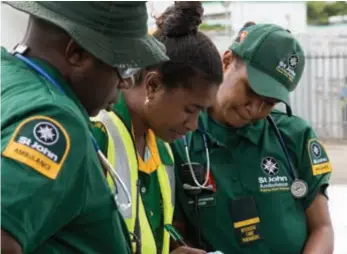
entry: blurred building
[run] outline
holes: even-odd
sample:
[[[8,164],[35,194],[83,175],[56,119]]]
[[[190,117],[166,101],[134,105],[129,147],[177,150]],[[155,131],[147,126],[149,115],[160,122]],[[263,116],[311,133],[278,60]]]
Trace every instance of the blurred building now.
[[[231,7],[232,13],[232,25],[234,29],[238,30],[242,27],[244,23],[251,20],[257,23],[275,23],[281,26],[285,27],[293,32],[298,33],[296,32],[302,33],[306,32],[307,25],[306,16],[306,1],[270,1],[272,2],[264,1],[232,1]]]
[[[347,86],[347,23],[341,22],[325,26],[307,26],[306,21],[306,2],[260,2],[232,1],[224,5],[219,1],[214,2],[204,2],[203,5],[205,10],[204,23],[213,25],[218,24],[231,28],[227,34],[223,33],[210,34],[211,39],[215,42],[221,52],[227,49],[232,42],[233,37],[246,21],[250,20],[260,23],[276,23],[291,30],[302,44],[306,53],[306,65],[303,77],[298,88],[291,94],[291,100],[294,113],[310,122],[321,138],[330,139],[347,139],[347,96],[345,90]],[[1,45],[10,49],[23,38],[27,24],[28,16],[1,3]],[[152,16],[160,15],[174,1],[151,1],[147,3],[149,14],[148,24],[151,31],[155,29],[155,20]],[[332,20],[341,21],[341,18]]]
[[[28,19],[28,15],[18,11],[2,3],[1,4],[1,45],[10,50],[21,40],[22,40],[26,30]]]

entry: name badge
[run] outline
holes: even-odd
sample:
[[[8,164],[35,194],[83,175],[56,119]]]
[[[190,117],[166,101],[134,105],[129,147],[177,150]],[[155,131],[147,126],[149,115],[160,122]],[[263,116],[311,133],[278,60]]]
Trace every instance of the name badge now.
[[[198,206],[201,207],[208,207],[215,206],[216,204],[216,197],[214,193],[213,195],[209,195],[199,196],[197,200],[198,200]],[[193,205],[195,204],[195,200],[194,199],[190,199],[189,201],[188,199],[188,205]]]
[[[244,197],[235,200],[231,200],[229,204],[229,209],[233,222],[233,226],[236,237],[240,245],[245,245],[257,242],[261,240],[262,238],[260,226],[260,219],[258,215],[258,211],[257,210],[255,201],[253,197]]]

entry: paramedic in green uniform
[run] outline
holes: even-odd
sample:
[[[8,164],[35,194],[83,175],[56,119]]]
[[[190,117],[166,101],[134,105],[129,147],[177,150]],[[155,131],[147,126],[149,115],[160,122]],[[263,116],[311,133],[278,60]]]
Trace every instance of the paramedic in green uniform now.
[[[138,193],[132,197],[132,207],[138,202],[139,212],[122,212],[132,236],[136,235],[142,241],[141,247],[142,253],[150,254],[155,253],[168,254],[170,237],[163,224],[172,224],[173,204],[167,201],[169,195],[174,196],[174,182],[171,187],[170,175],[174,179],[174,172],[170,146],[164,143],[181,137],[189,131],[196,129],[199,112],[212,105],[219,85],[222,81],[223,77],[221,58],[217,49],[210,39],[197,29],[202,20],[203,10],[201,2],[197,1],[180,1],[169,7],[157,20],[157,30],[152,35],[165,45],[170,61],[143,69],[135,75],[135,85],[130,89],[123,91],[112,111],[105,115],[102,111],[99,120],[91,119],[96,123],[95,136],[112,164],[115,158],[114,168],[120,175],[129,166],[128,172],[122,178],[130,193]],[[204,253],[206,252],[182,246],[173,253]],[[138,218],[140,231],[136,232],[133,222]],[[115,136],[121,136],[121,145],[116,145]],[[136,190],[136,186],[140,181],[140,191]],[[126,148],[126,152],[119,150],[122,146]],[[127,131],[122,131],[123,122]],[[103,124],[107,132],[103,134]],[[117,119],[121,119],[121,124]],[[110,153],[114,149],[114,154]],[[119,156],[125,154],[129,156]],[[130,173],[130,177],[125,176]]]
[[[147,14],[145,2],[7,2],[13,7],[31,15],[26,35],[21,44],[16,47],[13,54],[1,48],[1,214],[1,253],[130,253],[127,231],[112,194],[104,178],[100,161],[92,143],[89,116],[94,115],[116,98],[118,89],[124,85],[119,67],[142,67],[169,59],[161,50],[163,46],[147,35]]]
[[[289,93],[295,89],[303,73],[305,62],[304,53],[300,45],[290,32],[276,25],[247,23],[240,32],[237,39],[223,55],[224,80],[219,89],[214,106],[201,116],[198,129],[205,130],[209,152],[207,157],[201,132],[197,131],[188,135],[186,143],[189,149],[190,161],[186,157],[184,141],[178,141],[173,145],[177,169],[176,225],[197,248],[201,244],[207,250],[219,250],[225,253],[236,254],[266,254],[275,253],[306,254],[333,253],[333,232],[328,207],[326,192],[332,168],[325,150],[312,128],[307,122],[296,116],[290,116]],[[200,191],[196,199],[190,189],[198,185],[191,180],[188,162],[195,162],[193,172],[210,165],[209,181],[205,184],[211,188]],[[275,129],[266,118],[269,114],[272,117],[279,131],[289,155],[288,160],[276,134]],[[287,114],[272,109],[279,102],[283,102],[287,107]],[[301,184],[291,186],[295,177]],[[203,185],[203,176],[198,184]],[[289,160],[293,165],[293,171],[289,165]]]

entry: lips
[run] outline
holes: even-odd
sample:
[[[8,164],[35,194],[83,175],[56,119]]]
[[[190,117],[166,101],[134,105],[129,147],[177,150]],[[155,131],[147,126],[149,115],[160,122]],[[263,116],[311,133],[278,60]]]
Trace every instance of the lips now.
[[[236,109],[235,112],[239,117],[242,121],[248,122],[252,121],[252,117],[248,116],[250,115],[246,113],[247,114],[243,114],[242,110],[240,110]]]

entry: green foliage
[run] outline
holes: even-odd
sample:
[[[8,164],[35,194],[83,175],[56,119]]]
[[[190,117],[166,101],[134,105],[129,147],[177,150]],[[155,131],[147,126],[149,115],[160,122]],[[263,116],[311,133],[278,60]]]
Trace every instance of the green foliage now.
[[[307,20],[309,24],[320,25],[327,24],[328,22],[328,18],[332,16],[347,15],[347,2],[345,1],[328,2],[322,1],[311,1],[307,2]]]
[[[199,26],[199,30],[204,31],[212,31],[210,30],[217,31],[221,31],[225,30],[225,27],[223,25],[217,24],[212,25],[204,23],[203,23]]]

